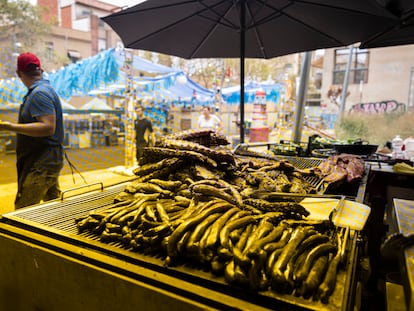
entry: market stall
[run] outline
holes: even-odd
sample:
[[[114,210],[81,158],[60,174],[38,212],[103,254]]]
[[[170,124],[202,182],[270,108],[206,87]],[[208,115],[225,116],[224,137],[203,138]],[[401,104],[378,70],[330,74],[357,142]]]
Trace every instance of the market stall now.
[[[105,123],[112,123],[118,131],[119,141],[125,142],[125,147],[130,151],[134,149],[133,138],[133,132],[131,124],[135,116],[135,106],[138,102],[144,106],[145,114],[151,121],[157,136],[161,136],[165,128],[170,133],[172,129],[169,120],[170,106],[181,107],[199,105],[212,104],[215,92],[207,89],[196,83],[179,70],[151,62],[141,58],[126,49],[109,49],[89,58],[68,65],[57,71],[45,73],[46,77],[64,102],[65,124],[67,129],[65,141],[65,145],[74,148],[81,148],[96,147],[104,145],[106,139],[104,133]],[[19,103],[28,90],[19,79],[0,80],[0,106],[7,106],[10,102]],[[77,105],[68,104],[69,100]],[[115,144],[118,140],[111,139]],[[128,59],[130,53],[131,59]]]

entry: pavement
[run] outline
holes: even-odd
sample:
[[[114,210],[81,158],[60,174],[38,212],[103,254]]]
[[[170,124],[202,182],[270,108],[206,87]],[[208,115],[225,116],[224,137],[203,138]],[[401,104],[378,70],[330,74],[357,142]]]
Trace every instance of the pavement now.
[[[134,180],[134,175],[132,172],[132,168],[127,168],[123,166],[110,167],[112,168],[87,171],[81,173],[86,181],[86,183],[78,173],[61,175],[59,179],[61,189],[65,198],[66,197],[77,195],[95,190],[100,187],[101,182],[104,188],[113,185]],[[11,182],[13,183],[0,184],[0,202],[2,202],[0,206],[0,215],[14,211],[14,201],[17,189],[17,182]]]

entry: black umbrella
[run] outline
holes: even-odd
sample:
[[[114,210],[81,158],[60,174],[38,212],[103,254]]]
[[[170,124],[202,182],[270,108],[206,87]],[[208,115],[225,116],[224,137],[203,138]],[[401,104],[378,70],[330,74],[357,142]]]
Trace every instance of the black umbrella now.
[[[361,48],[371,48],[395,46],[401,45],[414,44],[414,0],[378,0],[379,2],[383,2],[384,7],[399,18],[399,23],[382,31],[379,32],[367,40],[361,43]]]
[[[121,38],[125,47],[153,51],[186,58],[240,58],[240,102],[240,142],[244,143],[244,58],[271,58],[298,52],[347,45],[365,40],[381,30],[386,29],[395,23],[394,17],[374,0],[149,0],[135,6],[103,18]]]

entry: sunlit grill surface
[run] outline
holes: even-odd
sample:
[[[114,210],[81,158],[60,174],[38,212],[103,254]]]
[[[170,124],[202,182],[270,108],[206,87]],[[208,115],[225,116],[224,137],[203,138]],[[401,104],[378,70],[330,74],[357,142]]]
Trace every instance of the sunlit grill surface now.
[[[285,159],[292,163],[292,165],[299,169],[304,169],[317,167],[325,160],[316,158],[300,157],[292,157],[286,156],[288,157],[280,157],[280,159]],[[322,184],[324,184],[323,180],[320,177],[316,176],[304,176],[304,179],[310,183],[314,188],[320,190],[318,191],[322,192],[327,188]]]
[[[267,153],[254,151],[252,150],[247,150],[243,148],[238,148],[240,149],[235,150],[235,154],[242,156],[253,157],[272,160],[283,161],[281,160],[289,161],[295,168],[300,169],[306,169],[318,167],[325,159],[314,158],[308,157],[284,156],[272,155]],[[321,178],[317,176],[304,176],[304,179],[320,193],[322,193],[326,190],[326,186]]]
[[[352,270],[354,269],[353,257],[355,256],[355,244],[350,242],[349,262],[346,266],[347,271],[341,270],[338,276],[336,289],[332,295],[330,304],[325,305],[320,302],[307,299],[288,294],[281,294],[271,291],[261,292],[257,294],[241,288],[235,288],[228,285],[223,278],[215,277],[206,269],[187,263],[182,263],[175,267],[165,267],[164,258],[157,254],[149,254],[133,252],[120,243],[106,243],[100,242],[99,237],[90,233],[78,233],[74,219],[84,215],[93,210],[103,209],[112,204],[115,196],[125,188],[126,183],[107,188],[102,191],[89,193],[69,198],[64,201],[57,201],[50,203],[46,203],[23,209],[3,215],[0,222],[44,235],[58,240],[106,254],[116,258],[192,282],[221,293],[227,293],[232,296],[272,309],[277,305],[280,310],[290,310],[294,309],[301,310],[347,310]]]
[[[52,203],[42,204],[29,208],[23,209],[4,215],[5,221],[10,222],[15,225],[22,226],[33,225],[38,229],[44,229],[43,226],[49,227],[55,229],[78,236],[83,236],[93,240],[99,240],[98,236],[88,233],[79,233],[74,220],[78,217],[82,216],[93,210],[105,209],[112,204],[115,196],[124,189],[126,184],[121,184],[116,186],[108,188],[103,191],[89,193],[62,201],[57,201]],[[36,227],[36,223],[42,226],[40,228]]]

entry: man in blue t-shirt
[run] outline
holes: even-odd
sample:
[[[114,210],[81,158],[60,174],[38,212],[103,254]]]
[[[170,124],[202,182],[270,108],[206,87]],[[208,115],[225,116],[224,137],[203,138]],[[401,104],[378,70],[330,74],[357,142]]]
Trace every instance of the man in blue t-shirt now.
[[[139,160],[143,153],[143,149],[149,145],[149,144],[153,145],[154,141],[154,133],[151,121],[144,116],[144,111],[143,107],[139,105],[136,109],[136,119],[134,123],[135,132],[136,152],[136,158],[139,165]]]
[[[62,108],[59,97],[51,86],[48,80],[43,79],[43,70],[37,56],[31,53],[22,53],[17,60],[17,74],[28,90],[19,109],[18,123],[0,121],[0,130],[6,130],[16,132],[17,139],[16,152],[17,162],[18,188],[15,203],[15,209],[58,198],[61,192],[59,186],[58,178],[63,165],[63,150],[62,146],[64,135]]]

